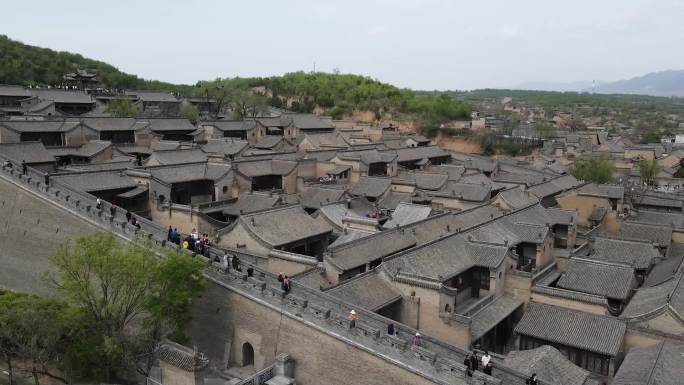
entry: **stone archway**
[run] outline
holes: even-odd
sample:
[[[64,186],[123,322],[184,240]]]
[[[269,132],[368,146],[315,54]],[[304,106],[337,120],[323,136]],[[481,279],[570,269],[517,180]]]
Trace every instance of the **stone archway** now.
[[[247,366],[254,365],[254,350],[251,344],[247,342],[245,342],[242,347],[242,367]]]

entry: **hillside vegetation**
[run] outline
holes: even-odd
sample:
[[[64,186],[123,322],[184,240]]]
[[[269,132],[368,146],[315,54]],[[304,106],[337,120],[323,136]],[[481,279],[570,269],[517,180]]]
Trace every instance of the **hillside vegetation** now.
[[[0,84],[44,85],[56,85],[60,83],[64,74],[74,72],[79,69],[94,70],[105,87],[119,89],[147,89],[177,91],[189,91],[191,87],[156,81],[145,80],[136,76],[122,72],[113,66],[104,62],[86,58],[78,54],[63,52],[29,45],[9,39],[6,35],[0,35]]]
[[[43,85],[59,85],[64,74],[82,69],[95,72],[104,87],[118,89],[139,89],[172,91],[187,95],[212,96],[224,105],[240,112],[237,116],[246,116],[268,105],[281,108],[287,108],[297,112],[323,112],[339,119],[349,116],[356,112],[372,111],[376,119],[393,119],[409,121],[429,134],[436,134],[439,125],[456,119],[469,118],[470,109],[467,103],[445,94],[434,93],[423,95],[363,76],[343,74],[294,72],[280,76],[248,78],[231,78],[197,82],[194,86],[182,85],[147,80],[120,71],[112,65],[75,54],[27,45],[0,35],[0,84]],[[263,90],[264,96],[254,95],[253,89]]]
[[[268,97],[268,104],[275,107],[288,108],[297,112],[312,112],[317,109],[322,109],[334,118],[340,119],[357,111],[372,111],[377,119],[388,118],[415,121],[420,128],[428,129],[453,120],[470,118],[470,109],[468,104],[445,94],[420,95],[408,89],[402,89],[364,76],[345,74],[295,72],[273,77],[220,79],[213,82],[203,82],[201,86],[211,89],[259,88],[265,90]]]

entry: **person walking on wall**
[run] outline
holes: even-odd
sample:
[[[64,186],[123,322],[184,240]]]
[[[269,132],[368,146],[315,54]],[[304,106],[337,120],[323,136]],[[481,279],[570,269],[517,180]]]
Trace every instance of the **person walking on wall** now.
[[[422,338],[419,332],[415,332],[417,333],[412,337],[412,345],[415,346],[421,346],[422,342]]]
[[[355,327],[357,319],[357,315],[355,311],[355,310],[352,309],[349,313],[348,317],[347,318],[349,322],[349,325],[350,329],[356,328]]]

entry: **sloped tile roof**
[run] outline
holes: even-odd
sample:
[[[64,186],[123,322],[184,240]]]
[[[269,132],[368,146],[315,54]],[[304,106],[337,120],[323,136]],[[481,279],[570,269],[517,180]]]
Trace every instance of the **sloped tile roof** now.
[[[235,203],[223,209],[222,213],[233,216],[238,216],[255,212],[275,207],[281,200],[279,196],[275,195],[260,193],[241,193]]]
[[[630,349],[611,383],[613,385],[677,385],[682,383],[684,378],[684,349],[680,346],[675,345],[669,342],[660,342],[654,345],[646,347],[635,347]]]
[[[361,196],[375,198],[379,197],[385,193],[390,187],[391,183],[391,178],[376,177],[372,177],[364,176],[359,178],[359,180],[356,185],[354,185],[350,191],[350,194],[356,196]]]
[[[86,117],[81,119],[82,124],[98,132],[105,131],[133,131],[141,129],[149,124],[145,121],[139,121],[134,118],[120,117]]]
[[[57,180],[74,188],[80,191],[87,192],[122,189],[128,188],[132,189],[138,186],[138,183],[130,177],[118,171],[108,171],[104,172],[82,173],[70,175],[55,176],[51,178]]]
[[[397,205],[392,214],[391,219],[386,222],[383,227],[388,228],[394,228],[399,226],[403,226],[420,221],[428,217],[433,210],[428,206],[414,204],[403,202]]]
[[[483,336],[507,317],[523,305],[523,301],[504,295],[497,298],[476,313],[472,315],[471,329],[470,330],[472,341],[475,341]]]
[[[624,187],[620,186],[609,185],[601,184],[590,183],[580,187],[576,191],[581,195],[585,195],[601,197],[609,198],[614,199],[622,199],[624,194]]]
[[[672,232],[672,228],[669,226],[657,226],[634,222],[622,222],[620,229],[620,236],[627,239],[633,239],[647,241],[658,245],[664,247],[668,246],[671,242]]]
[[[391,283],[386,281],[375,272],[369,272],[369,273],[355,277],[341,284],[327,290],[327,293],[350,303],[371,311],[376,311],[389,304],[401,299],[401,295],[399,291],[393,287]]]
[[[527,310],[515,329],[516,333],[554,343],[609,356],[616,356],[622,348],[626,327],[625,322],[613,318],[541,303],[529,302]]]
[[[4,126],[13,131],[20,132],[69,132],[80,124],[78,121],[66,120],[46,120],[24,121],[0,121],[0,125]]]
[[[442,197],[446,197],[474,202],[484,202],[490,198],[491,190],[491,185],[483,184],[478,184],[462,183],[453,181],[449,181],[436,193],[430,193],[433,195]]]
[[[211,121],[203,122],[201,126],[212,126],[221,131],[248,131],[254,129],[256,126],[256,121],[252,120],[236,120],[230,121]]]
[[[502,192],[498,195],[505,203],[513,209],[518,209],[526,207],[539,202],[539,199],[534,195],[519,188],[514,188]]]
[[[341,270],[349,270],[366,264],[378,259],[383,258],[409,248],[416,244],[416,240],[409,234],[396,230],[389,230],[370,235],[334,248],[329,248],[329,255],[326,259]]]
[[[42,142],[22,142],[20,143],[6,143],[0,144],[0,154],[16,163],[20,164],[24,161],[28,164],[46,163],[55,162],[55,158],[46,150]]]
[[[622,300],[628,299],[633,288],[637,286],[633,268],[622,265],[599,262],[583,259],[572,258],[568,261],[566,269],[557,283],[558,287],[565,289],[603,296],[610,298]]]
[[[265,242],[273,247],[277,247],[301,240],[329,233],[332,231],[331,227],[314,219],[305,212],[301,206],[293,205],[292,206],[282,207],[241,216],[240,220],[248,229],[252,233]],[[286,227],[282,224],[288,224]]]
[[[346,195],[345,189],[334,188],[314,187],[310,187],[300,194],[300,201],[303,207],[313,209],[317,209],[324,205],[343,200]]]
[[[231,139],[226,139],[224,140],[209,140],[206,144],[201,147],[204,152],[210,154],[218,154],[222,156],[234,156],[238,154],[242,151],[248,146],[248,142],[243,140]]]
[[[550,345],[545,345],[534,349],[519,351],[512,351],[508,353],[504,360],[504,365],[519,371],[530,377],[535,372],[539,379],[545,383],[559,385],[583,385],[591,373],[575,365],[570,361],[559,351]]]
[[[205,162],[208,160],[207,155],[200,149],[185,149],[181,150],[164,150],[154,151],[150,157],[153,158],[163,165],[177,165],[181,164]]]
[[[627,320],[635,318],[646,317],[653,315],[659,314],[660,311],[669,307],[673,309],[679,314],[684,314],[684,286],[682,283],[682,273],[678,272],[675,276],[664,282],[654,286],[648,287],[644,286],[637,290],[625,309],[619,317]]]
[[[637,269],[646,269],[657,260],[661,256],[657,249],[650,243],[643,242],[609,238],[597,237],[594,242],[593,247],[594,252],[587,257],[587,258],[610,262],[626,264]]]
[[[679,272],[684,260],[684,244],[676,243],[672,243],[668,249],[667,254],[667,258],[655,264],[648,275],[644,283],[644,286],[656,286],[674,277]]]
[[[190,121],[186,119],[174,118],[151,118],[146,120],[150,123],[150,129],[154,132],[179,131],[184,131],[191,132],[197,129]]]
[[[489,267],[494,268],[500,265],[508,252],[508,247],[469,242],[461,235],[453,235],[413,249],[385,261],[382,266],[393,276],[400,274],[407,274],[436,281],[442,282],[475,266]]]

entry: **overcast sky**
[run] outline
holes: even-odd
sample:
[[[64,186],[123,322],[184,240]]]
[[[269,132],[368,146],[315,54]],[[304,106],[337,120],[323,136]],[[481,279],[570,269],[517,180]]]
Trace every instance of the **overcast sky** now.
[[[240,76],[265,76],[300,70],[311,71],[315,61],[317,70],[361,74],[397,85],[419,89],[468,89],[490,87],[503,88],[536,81],[618,80],[664,69],[684,69],[684,0],[578,0],[570,1],[480,0],[476,1],[398,0],[376,0],[170,1],[44,1],[23,0],[2,3],[0,33],[29,44],[80,53],[85,56],[106,61],[124,71],[147,78],[180,83],[193,83],[201,79]]]

